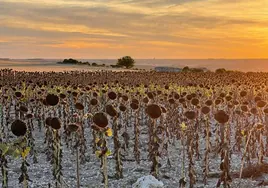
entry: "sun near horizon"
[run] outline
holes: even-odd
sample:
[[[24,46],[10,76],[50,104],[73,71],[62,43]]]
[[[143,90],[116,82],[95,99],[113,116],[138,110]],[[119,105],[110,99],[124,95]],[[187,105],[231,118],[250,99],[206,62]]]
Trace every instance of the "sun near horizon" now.
[[[1,22],[0,33],[0,57],[17,58],[67,58],[65,57],[112,59],[126,55],[130,55],[138,59],[158,58],[165,59],[191,59],[224,58],[229,59],[268,58],[268,0],[262,0],[171,0],[167,1],[155,0],[96,0],[92,1],[76,0],[3,0],[0,3],[0,18]]]

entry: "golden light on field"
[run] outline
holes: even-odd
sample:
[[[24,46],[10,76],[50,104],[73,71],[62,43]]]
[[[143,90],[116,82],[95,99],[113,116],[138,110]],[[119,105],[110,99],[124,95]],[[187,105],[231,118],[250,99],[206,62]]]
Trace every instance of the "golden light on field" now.
[[[268,44],[268,0],[239,0],[235,1],[227,0],[184,0],[180,1],[172,0],[167,2],[146,0],[125,1],[113,0],[98,1],[50,0],[45,1],[37,0],[1,0],[0,5],[0,15],[1,25],[0,36],[1,57],[23,58],[32,57],[57,58],[64,58],[73,50],[79,58],[116,58],[127,54],[139,58],[267,58]]]

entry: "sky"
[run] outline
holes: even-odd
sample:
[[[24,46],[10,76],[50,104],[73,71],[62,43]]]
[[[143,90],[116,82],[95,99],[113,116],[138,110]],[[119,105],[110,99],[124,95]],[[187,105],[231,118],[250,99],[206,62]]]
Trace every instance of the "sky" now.
[[[243,59],[248,58],[268,58],[268,0],[75,0],[0,0],[0,58],[90,58],[111,59],[129,55],[134,58],[145,59],[155,58],[168,59],[195,59],[218,58]]]

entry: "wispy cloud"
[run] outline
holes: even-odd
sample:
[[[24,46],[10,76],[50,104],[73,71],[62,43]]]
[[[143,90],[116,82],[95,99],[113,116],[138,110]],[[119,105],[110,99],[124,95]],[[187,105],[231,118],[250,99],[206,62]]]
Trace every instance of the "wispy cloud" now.
[[[132,55],[137,58],[149,58],[153,57],[162,58],[197,58],[222,57],[231,58],[254,57],[265,57],[264,50],[268,51],[268,0],[262,0],[178,0],[97,0],[91,1],[81,0],[0,0],[0,20],[1,24],[0,33],[1,50],[0,56],[19,57],[61,57],[70,56],[70,53],[83,58],[114,58],[124,55]]]

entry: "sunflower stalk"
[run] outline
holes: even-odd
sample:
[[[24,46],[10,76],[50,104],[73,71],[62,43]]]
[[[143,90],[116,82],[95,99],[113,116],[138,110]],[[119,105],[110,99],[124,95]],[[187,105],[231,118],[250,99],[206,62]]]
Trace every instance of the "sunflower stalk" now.
[[[21,174],[19,178],[19,183],[22,183],[23,184],[23,188],[28,188],[29,186],[28,181],[30,181],[27,168],[29,166],[31,166],[27,163],[26,158],[27,156],[30,151],[30,148],[28,147],[23,147],[21,148],[22,164],[20,168],[21,170]]]
[[[207,184],[208,175],[209,171],[209,154],[211,149],[210,146],[211,145],[210,142],[210,129],[207,117],[205,120],[205,125],[206,129],[205,133],[206,143],[206,147],[204,161],[205,166],[204,167],[204,171],[203,169],[204,175],[203,180],[204,184]]]
[[[194,168],[194,164],[193,159],[194,149],[193,144],[194,146],[193,136],[195,136],[191,133],[188,134],[189,138],[188,136],[188,141],[187,141],[189,145],[188,146],[187,151],[189,163],[188,168],[188,174],[190,182],[189,187],[192,188],[193,188],[195,183],[196,183],[196,177]]]
[[[121,157],[122,157],[121,150],[121,145],[119,139],[118,133],[119,129],[118,131],[118,126],[117,117],[114,117],[113,119],[113,123],[112,127],[114,134],[113,138],[114,146],[114,154],[116,161],[116,178],[118,179],[123,178],[123,165]]]
[[[80,188],[80,179],[79,164],[79,149],[77,146],[76,151],[76,172],[77,184],[77,188]]]
[[[135,118],[134,127],[134,138],[135,136],[134,140],[135,138],[134,147],[134,153],[135,159],[137,164],[140,164],[140,157],[139,142],[139,138],[140,132],[139,127],[138,112],[138,111],[134,114],[136,114]]]
[[[84,131],[84,127],[82,123],[81,124],[80,142],[79,149],[80,157],[79,155],[80,159],[80,163],[83,164],[85,164],[86,160],[86,155],[85,157],[87,147],[86,146],[86,141]]]
[[[230,175],[230,161],[229,157],[230,157],[229,153],[228,140],[229,136],[225,134],[229,132],[229,128],[228,124],[227,126],[223,123],[221,123],[220,126],[220,134],[221,142],[220,147],[221,162],[220,167],[221,171],[222,171],[219,179],[218,180],[216,187],[220,187],[222,183],[224,188],[230,187],[231,178]],[[227,138],[226,142],[225,140],[225,135]]]
[[[261,164],[263,163],[264,153],[264,144],[262,138],[262,132],[261,131],[257,131],[260,132],[258,134],[259,138],[258,142],[259,140],[259,149],[258,160],[258,164],[262,165]]]
[[[252,130],[250,130],[249,135],[247,137],[246,146],[245,144],[244,152],[242,158],[242,160],[241,165],[239,178],[241,179],[242,178],[242,174],[245,160],[246,155],[248,150],[247,150],[249,143],[249,142],[251,138],[252,132]]]
[[[100,141],[99,141],[101,144],[101,156],[100,154],[101,162],[101,173],[103,177],[104,188],[108,188],[108,176],[107,161],[107,157],[106,153],[108,150],[107,146],[107,142],[105,138],[105,134],[106,133],[102,132],[100,134]]]
[[[181,175],[182,177],[180,179],[180,188],[184,188],[186,184],[186,180],[185,182],[186,178],[185,163],[186,160],[184,159],[186,158],[185,151],[184,134],[185,134],[184,131],[181,133],[181,144],[183,148],[182,149],[182,156],[183,154],[182,159],[181,171]]]
[[[4,155],[3,156],[1,150],[0,153],[0,162],[2,177],[2,188],[8,188],[8,172],[7,167],[8,169],[7,165],[7,161]]]
[[[62,176],[62,168],[61,164],[62,158],[62,152],[61,145],[60,136],[57,130],[53,130],[53,163],[53,175],[55,182],[55,184],[56,188],[60,187]]]
[[[156,121],[155,118],[152,122],[151,127],[152,136],[151,134],[152,140],[152,146],[150,154],[150,158],[152,162],[151,173],[154,177],[158,178],[159,172],[159,162],[158,158],[160,154],[159,153],[159,140],[160,140],[157,134],[157,128]]]
[[[31,124],[32,126],[32,121],[28,121],[28,128],[27,135],[28,147],[32,148],[31,149],[31,155],[33,155],[33,159],[34,163],[35,163],[39,162],[37,160],[37,153],[35,147],[35,140],[32,133],[33,129],[32,131],[32,127]]]

